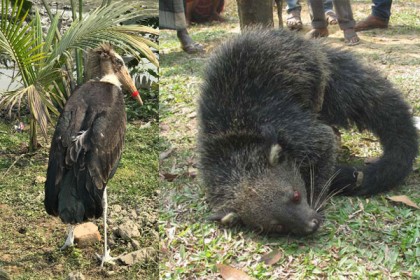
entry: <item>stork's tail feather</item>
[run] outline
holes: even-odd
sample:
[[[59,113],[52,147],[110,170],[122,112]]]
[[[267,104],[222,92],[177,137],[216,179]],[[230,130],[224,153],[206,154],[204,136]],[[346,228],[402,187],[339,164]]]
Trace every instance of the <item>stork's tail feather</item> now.
[[[96,191],[91,179],[87,171],[83,172],[79,172],[79,176],[77,179],[73,173],[72,175],[72,169],[64,175],[58,196],[58,215],[64,223],[73,224],[84,222],[91,218],[97,218],[101,217],[103,211],[102,202],[102,191]],[[95,190],[91,194],[91,190]]]

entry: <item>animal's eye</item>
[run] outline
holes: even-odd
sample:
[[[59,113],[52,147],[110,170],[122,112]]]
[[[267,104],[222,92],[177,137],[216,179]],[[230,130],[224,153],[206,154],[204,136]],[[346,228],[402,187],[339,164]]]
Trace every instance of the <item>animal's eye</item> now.
[[[301,198],[301,194],[300,192],[295,190],[293,193],[292,201],[295,203],[296,203],[300,202]]]

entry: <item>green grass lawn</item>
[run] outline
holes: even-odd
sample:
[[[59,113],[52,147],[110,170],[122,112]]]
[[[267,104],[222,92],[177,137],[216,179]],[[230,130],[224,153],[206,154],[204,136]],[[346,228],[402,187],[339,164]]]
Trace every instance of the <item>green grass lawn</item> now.
[[[156,253],[152,258],[130,266],[118,265],[107,265],[102,271],[94,253],[102,254],[103,242],[87,248],[73,247],[62,251],[58,250],[63,244],[67,235],[67,228],[59,219],[48,216],[44,209],[44,184],[48,162],[49,142],[39,138],[42,147],[34,154],[26,154],[28,137],[27,132],[17,134],[13,129],[14,122],[2,120],[0,126],[0,268],[4,270],[14,279],[66,279],[69,273],[79,271],[88,279],[156,279],[158,275],[158,258]],[[151,247],[157,254],[158,248],[158,230],[157,226],[158,214],[157,188],[158,160],[158,128],[157,115],[139,119],[130,116],[140,115],[141,107],[133,108],[129,106],[128,115],[130,119],[127,125],[125,147],[117,172],[108,184],[108,200],[111,218],[109,232],[123,221],[124,217],[135,211],[138,217],[132,221],[138,224],[141,236],[135,239],[140,248]],[[111,247],[111,255],[116,256],[136,250],[129,241],[116,238]],[[102,218],[95,221],[103,235]],[[121,206],[122,212],[112,213],[115,205]],[[50,128],[49,140],[54,129]]]
[[[369,198],[345,197],[336,197],[331,200],[326,211],[326,220],[316,234],[303,238],[288,236],[274,238],[254,233],[243,228],[228,229],[205,219],[209,214],[204,191],[196,174],[196,134],[195,101],[200,91],[201,75],[210,53],[224,40],[239,32],[235,1],[228,1],[224,14],[226,22],[191,26],[188,30],[193,39],[205,45],[207,54],[189,55],[182,52],[174,31],[162,30],[160,36],[160,131],[161,151],[173,149],[171,154],[160,162],[160,198],[161,205],[159,226],[161,255],[159,272],[162,279],[222,279],[216,265],[221,263],[238,269],[257,279],[420,279],[420,211],[401,204],[391,202],[385,198],[392,195],[406,195],[420,205],[420,179],[418,171],[413,172],[404,185],[388,193]],[[343,33],[336,27],[330,27],[330,37],[325,40],[333,46],[349,49],[368,64],[378,69],[400,89],[412,106],[415,115],[420,115],[420,20],[417,14],[420,1],[394,1],[390,29],[360,32],[361,44],[354,47],[344,47]],[[339,159],[360,162],[369,157],[378,156],[381,152],[379,144],[372,135],[353,131],[342,131],[342,152]],[[352,1],[355,20],[361,20],[370,13],[371,0]],[[273,251],[280,255],[280,260],[271,266],[260,262],[261,257]],[[303,2],[304,32],[309,30],[309,18],[306,6]]]

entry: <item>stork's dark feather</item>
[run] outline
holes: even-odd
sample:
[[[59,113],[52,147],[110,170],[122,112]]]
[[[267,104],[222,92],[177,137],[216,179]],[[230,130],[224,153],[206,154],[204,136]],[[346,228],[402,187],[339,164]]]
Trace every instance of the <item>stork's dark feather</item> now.
[[[114,174],[122,153],[126,122],[123,95],[120,88],[110,83],[98,81],[89,81],[76,90],[69,98],[63,111],[58,120],[51,146],[49,162],[45,187],[45,206],[48,214],[60,217],[63,222],[73,224],[83,222],[90,218],[99,218],[102,214],[102,198],[104,189],[108,181]]]

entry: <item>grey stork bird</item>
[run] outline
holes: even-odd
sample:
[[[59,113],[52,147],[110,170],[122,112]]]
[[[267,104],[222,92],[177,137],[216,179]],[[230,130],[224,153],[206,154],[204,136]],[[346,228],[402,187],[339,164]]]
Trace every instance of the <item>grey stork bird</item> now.
[[[88,52],[85,77],[88,81],[73,92],[66,104],[58,120],[51,144],[45,189],[45,207],[48,214],[60,217],[63,223],[69,224],[68,236],[62,249],[72,245],[74,238],[73,231],[76,224],[84,222],[89,219],[103,216],[104,226],[104,256],[98,256],[101,260],[101,266],[106,262],[112,262],[107,245],[107,182],[115,173],[122,153],[126,124],[126,117],[122,87],[132,92],[132,96],[142,105],[142,101],[122,59],[109,44],[102,44],[101,46]]]

